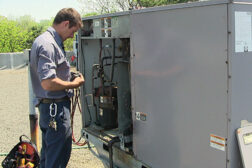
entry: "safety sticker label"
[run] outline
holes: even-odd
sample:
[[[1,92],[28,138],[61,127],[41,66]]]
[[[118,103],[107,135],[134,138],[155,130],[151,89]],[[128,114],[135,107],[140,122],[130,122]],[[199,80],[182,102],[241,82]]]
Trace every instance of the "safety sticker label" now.
[[[99,27],[100,23],[99,21],[95,21],[94,27]]]
[[[136,120],[146,121],[147,116],[148,115],[142,112],[136,112]]]
[[[213,148],[223,151],[225,151],[226,142],[225,138],[212,134],[210,134],[210,146]]]
[[[250,12],[246,12],[236,11],[235,14],[235,52],[247,52],[252,51],[252,13]]]

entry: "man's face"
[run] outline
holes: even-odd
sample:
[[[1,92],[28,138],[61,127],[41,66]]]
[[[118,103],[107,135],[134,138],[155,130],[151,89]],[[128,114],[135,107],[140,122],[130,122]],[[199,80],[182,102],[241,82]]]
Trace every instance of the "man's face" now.
[[[63,40],[62,38],[63,42],[64,41],[69,38],[73,38],[74,37],[74,33],[77,32],[80,27],[81,26],[76,25],[78,26],[74,26],[70,28],[69,27],[69,21],[65,21],[64,28],[64,32],[63,30],[64,33],[62,35]]]
[[[70,28],[68,28],[66,33],[67,37],[65,38],[73,38],[74,37],[74,33],[77,32],[80,27],[78,26],[74,26]]]

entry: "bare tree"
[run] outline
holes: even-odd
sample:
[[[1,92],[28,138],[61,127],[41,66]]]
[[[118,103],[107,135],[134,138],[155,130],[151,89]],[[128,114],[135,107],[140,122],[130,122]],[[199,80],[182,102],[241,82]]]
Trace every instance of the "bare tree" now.
[[[116,3],[121,10],[122,11],[126,11],[130,9],[130,7],[131,1],[129,0],[115,0],[116,2]]]
[[[96,12],[99,14],[117,12],[122,11],[126,11],[132,9],[137,9],[145,7],[149,7],[165,5],[179,3],[184,3],[189,2],[198,1],[200,0],[76,0],[84,7],[82,10],[82,14]]]
[[[130,1],[132,0],[78,0],[79,4],[83,6],[82,9],[82,14],[93,12],[96,12],[100,14],[107,13],[117,12],[121,11],[125,11],[129,10],[130,6]]]

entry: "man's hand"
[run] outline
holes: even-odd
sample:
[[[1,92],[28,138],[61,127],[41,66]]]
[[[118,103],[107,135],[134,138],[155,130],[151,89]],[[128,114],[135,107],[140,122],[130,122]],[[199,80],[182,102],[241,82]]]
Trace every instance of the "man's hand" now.
[[[85,80],[84,79],[83,75],[80,73],[79,77],[77,77],[72,81],[64,81],[59,78],[55,77],[57,78],[46,79],[42,80],[41,85],[44,90],[51,91],[61,91],[61,90],[77,88],[83,84]]]
[[[76,88],[82,85],[85,81],[85,80],[82,74],[80,73],[79,72],[79,76],[75,78],[72,82],[76,84],[76,87],[74,88]]]

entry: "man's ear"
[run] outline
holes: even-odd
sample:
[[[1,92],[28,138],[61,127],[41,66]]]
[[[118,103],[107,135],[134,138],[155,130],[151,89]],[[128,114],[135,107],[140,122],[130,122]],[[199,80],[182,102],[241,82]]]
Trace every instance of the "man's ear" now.
[[[69,28],[69,21],[64,21],[63,23],[64,27]]]

